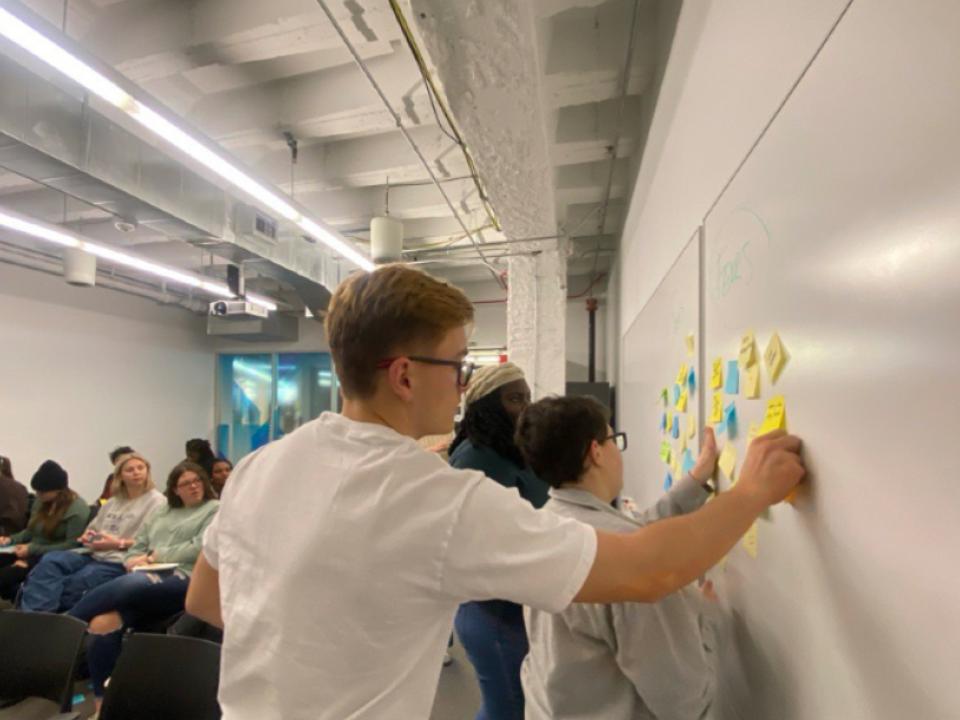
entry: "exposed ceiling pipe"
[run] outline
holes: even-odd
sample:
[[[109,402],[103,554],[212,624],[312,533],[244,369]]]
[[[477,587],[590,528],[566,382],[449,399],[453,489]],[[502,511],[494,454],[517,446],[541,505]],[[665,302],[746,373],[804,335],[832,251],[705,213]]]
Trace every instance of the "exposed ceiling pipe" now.
[[[392,106],[382,90],[379,84],[370,72],[365,63],[328,6],[326,0],[316,0],[353,58],[355,63],[376,93],[385,108],[391,115],[396,125],[432,180],[465,235],[469,238],[481,260],[501,286],[505,288],[505,283],[499,270],[491,264],[485,255],[479,243],[464,222],[435,172],[414,141],[409,132],[403,124],[402,119]]]
[[[629,32],[627,50],[618,92],[619,96],[619,102],[615,136],[610,146],[609,168],[602,202],[600,206],[600,215],[597,232],[598,236],[602,236],[605,227],[611,196],[617,157],[617,149],[622,135],[624,115],[636,35],[636,30],[641,3],[640,0],[634,0],[634,4]],[[599,238],[596,251],[591,275],[596,275],[597,265],[599,257]]]

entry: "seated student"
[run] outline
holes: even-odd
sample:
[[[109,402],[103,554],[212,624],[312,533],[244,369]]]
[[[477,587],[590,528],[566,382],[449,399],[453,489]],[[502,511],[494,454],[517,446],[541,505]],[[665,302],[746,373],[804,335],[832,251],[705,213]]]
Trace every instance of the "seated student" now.
[[[6,457],[0,456],[0,536],[7,536],[23,530],[26,526],[27,516],[28,493],[25,487],[15,480],[10,460]]]
[[[78,539],[86,525],[90,510],[84,500],[68,487],[68,473],[53,460],[46,460],[31,478],[31,487],[38,493],[31,517],[25,529],[11,536],[0,537],[0,545],[15,545],[13,554],[0,555],[0,563],[7,565],[0,570],[0,597],[10,601],[14,600],[21,584],[42,556],[49,552],[78,546]]]
[[[71,551],[48,552],[30,573],[23,587],[21,608],[28,611],[61,612],[70,609],[86,593],[96,587],[125,574],[124,562],[126,550],[133,546],[136,534],[150,515],[165,503],[165,498],[156,488],[150,472],[150,465],[141,455],[132,452],[117,457],[110,498],[87,527],[79,541],[93,554],[81,554]]]
[[[183,610],[190,575],[201,549],[203,532],[215,514],[219,505],[206,472],[195,463],[183,462],[176,466],[169,475],[166,487],[167,506],[156,511],[142,526],[133,545],[126,554],[124,565],[129,574],[114,579],[88,592],[68,613],[89,623],[88,633],[94,636],[88,651],[88,663],[98,708],[103,695],[105,681],[112,671],[120,652],[123,630],[163,620]],[[176,564],[175,569],[152,571],[134,571],[138,567],[156,563]]]
[[[527,464],[514,442],[515,421],[529,403],[531,392],[521,369],[513,363],[480,367],[473,375],[464,394],[465,414],[458,433],[450,446],[450,463],[454,468],[478,470],[504,487],[513,488],[536,509],[547,503],[549,486],[537,477]],[[520,675],[521,664],[528,650],[522,606],[502,599],[466,602],[458,610],[454,624],[457,634],[476,673],[483,700],[475,720],[524,720],[524,703]]]
[[[210,478],[214,489],[219,497],[221,496],[233,467],[232,463],[227,458],[218,458],[213,463]]]
[[[102,505],[112,497],[115,472],[111,471],[105,479],[104,486],[98,501]],[[121,456],[130,454],[135,452],[133,448],[128,446],[119,446],[109,453],[110,465],[115,469],[118,460]]]
[[[689,586],[654,603],[573,604],[557,615],[530,608],[524,610],[531,647],[522,668],[527,720],[580,720],[701,719],[711,705],[715,680],[715,652],[712,628],[704,616],[701,594]],[[626,449],[626,434],[611,431],[606,410],[590,397],[553,397],[532,404],[518,422],[517,443],[538,475],[553,486],[545,509],[609,532],[629,532],[664,517],[692,512],[701,506],[710,495],[705,483],[714,471],[717,455],[712,428],[705,429],[704,444],[694,469],[650,510],[637,516],[628,516],[610,505],[623,487],[621,448]]]

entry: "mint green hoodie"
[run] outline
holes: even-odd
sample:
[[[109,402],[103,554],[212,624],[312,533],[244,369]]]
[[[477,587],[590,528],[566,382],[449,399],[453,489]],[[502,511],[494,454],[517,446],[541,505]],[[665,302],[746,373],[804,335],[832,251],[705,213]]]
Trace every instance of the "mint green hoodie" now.
[[[157,510],[141,527],[125,559],[141,555],[153,553],[156,563],[177,563],[181,571],[190,576],[201,549],[204,531],[219,507],[218,500],[208,500],[193,508],[182,507],[173,509],[168,505]]]

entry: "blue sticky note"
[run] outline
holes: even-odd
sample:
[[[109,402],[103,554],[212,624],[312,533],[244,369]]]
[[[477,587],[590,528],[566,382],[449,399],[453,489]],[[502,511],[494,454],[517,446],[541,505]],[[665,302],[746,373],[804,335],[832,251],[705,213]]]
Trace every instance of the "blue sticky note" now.
[[[665,478],[663,486],[664,490],[669,491],[673,484],[673,479],[672,474],[668,471]]]
[[[683,475],[687,475],[695,466],[695,459],[690,449],[689,448],[684,451],[682,462],[682,471]]]
[[[695,370],[691,367],[689,371],[687,379],[687,384],[691,395],[696,389],[696,377]]]
[[[660,426],[661,431],[666,431],[667,429],[667,418],[666,413],[663,413],[661,417]]]
[[[729,438],[733,438],[736,437],[737,431],[737,416],[735,403],[731,403],[724,409],[724,422],[726,426],[726,430]]]
[[[679,399],[681,392],[681,388],[679,384],[673,384],[673,403],[676,404]]]
[[[674,416],[671,432],[673,439],[679,439],[680,430],[679,425],[679,421],[677,416]]]
[[[715,434],[721,434],[725,432],[727,428],[725,421],[721,421],[715,425]]]
[[[735,359],[728,362],[726,377],[726,381],[724,389],[724,394],[738,394],[739,390],[739,372],[738,363]]]
[[[72,701],[72,705],[78,705],[82,704],[85,700],[85,695],[82,693],[78,693],[73,696]]]

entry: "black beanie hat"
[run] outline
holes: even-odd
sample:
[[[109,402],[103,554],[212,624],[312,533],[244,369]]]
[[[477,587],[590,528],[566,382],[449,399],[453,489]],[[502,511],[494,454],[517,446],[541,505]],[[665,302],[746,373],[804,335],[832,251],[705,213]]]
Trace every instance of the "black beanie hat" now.
[[[68,487],[68,474],[59,464],[51,460],[46,460],[34,474],[31,480],[31,486],[35,491],[40,492],[63,490]]]

